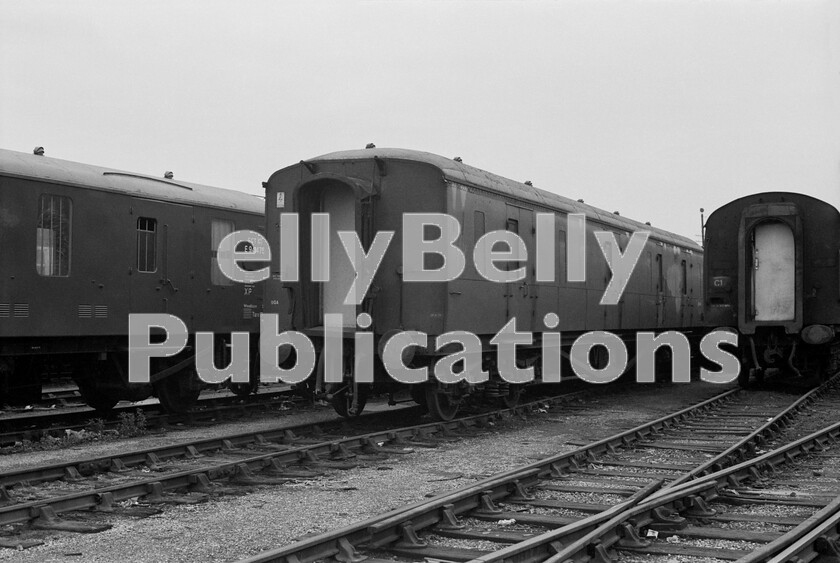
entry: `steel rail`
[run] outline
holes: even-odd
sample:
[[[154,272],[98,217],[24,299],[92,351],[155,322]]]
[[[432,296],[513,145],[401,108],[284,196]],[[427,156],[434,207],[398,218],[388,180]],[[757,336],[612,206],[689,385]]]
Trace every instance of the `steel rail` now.
[[[675,480],[665,485],[662,489],[673,488],[728,466],[734,465],[745,460],[749,454],[755,450],[755,446],[759,445],[768,439],[779,435],[795,416],[804,408],[808,406],[828,392],[836,388],[840,383],[840,372],[824,383],[808,392],[783,411],[773,417],[761,426],[738,442],[721,453]]]
[[[351,421],[344,419],[330,419],[318,422],[297,424],[280,424],[273,428],[230,434],[197,440],[185,440],[178,443],[115,453],[110,455],[80,459],[8,471],[0,472],[0,486],[10,487],[22,482],[39,482],[62,479],[77,472],[84,476],[98,472],[107,472],[120,465],[130,467],[147,463],[155,457],[165,459],[181,456],[188,457],[215,451],[244,447],[273,442],[279,446],[286,444],[291,448],[293,443],[299,440],[298,434],[328,432],[335,426],[340,426],[346,432],[347,425],[366,424],[380,418],[386,419],[410,407],[388,411],[366,413]]]
[[[563,539],[568,542],[569,538],[578,535],[587,533],[595,526],[607,520],[611,521],[620,516],[629,509],[643,501],[661,487],[664,481],[660,480],[654,482],[639,490],[626,500],[600,513],[592,515],[557,529],[549,531],[513,545],[508,546],[483,556],[473,559],[468,563],[486,563],[502,561],[540,561],[550,556],[552,543]]]
[[[820,555],[832,555],[836,557],[840,554],[840,545],[838,545],[838,526],[840,526],[840,495],[832,502],[800,524],[777,539],[767,544],[745,557],[739,559],[737,563],[782,563],[798,560],[802,561],[811,560]]]
[[[172,444],[121,452],[99,457],[79,459],[4,472],[0,473],[0,486],[10,487],[22,482],[38,482],[62,479],[77,472],[86,476],[93,473],[110,471],[115,467],[141,465],[157,458],[166,459],[182,456],[191,457],[208,452],[229,450],[251,446],[279,448],[285,445],[290,450],[296,442],[312,440],[298,435],[312,433],[316,436],[338,430],[344,433],[380,420],[386,424],[391,418],[406,416],[406,411],[417,411],[416,404],[383,411],[367,412],[353,419],[336,418],[301,424],[280,424],[272,428],[224,435],[198,440],[186,440]],[[570,399],[586,393],[586,389],[551,397],[545,397],[518,405],[512,409],[500,409],[494,412],[502,413],[533,410],[543,405],[560,404]],[[421,432],[435,429],[438,423],[425,423],[414,427]],[[452,422],[480,420],[484,413],[469,417],[462,417]]]
[[[141,409],[151,422],[164,424],[215,415],[227,411],[237,411],[251,408],[270,409],[276,405],[275,400],[294,393],[289,388],[243,397],[233,395],[200,398],[195,409],[183,414],[166,414],[159,403],[135,404],[117,406],[105,415],[87,406],[74,407],[75,410],[49,409],[42,411],[26,412],[18,415],[0,417],[0,445],[9,445],[22,440],[36,441],[47,435],[60,434],[68,429],[75,430],[86,428],[92,419],[105,418],[105,427],[115,427],[121,422],[115,416],[125,413],[131,414]]]
[[[571,468],[579,468],[581,462],[596,454],[603,454],[619,446],[626,446],[665,430],[678,422],[697,416],[729,400],[741,390],[735,388],[692,406],[568,452],[557,454],[536,462],[495,475],[458,490],[440,494],[332,531],[299,541],[288,546],[264,552],[244,560],[240,563],[262,563],[279,560],[284,563],[305,563],[336,556],[342,561],[359,561],[354,547],[362,544],[374,549],[414,534],[415,530],[443,522],[456,523],[458,515],[481,506],[491,506],[494,501],[516,495],[526,495],[525,489],[543,476],[560,473]]]
[[[828,444],[840,441],[840,421],[769,452],[752,459],[671,488],[664,488],[652,494],[641,503],[609,521],[591,529],[575,542],[558,551],[542,563],[557,563],[569,561],[588,561],[590,549],[604,553],[607,548],[620,542],[638,543],[637,531],[656,522],[662,522],[663,514],[676,520],[680,512],[703,517],[704,504],[718,498],[721,487],[739,487],[742,481],[759,478],[776,471],[779,466],[792,462],[814,451],[823,451]],[[661,509],[668,509],[664,514]]]
[[[258,447],[288,438],[290,427],[286,426],[275,430],[252,432],[224,438],[214,438],[202,441],[200,450],[197,442],[147,449],[132,453],[125,457],[132,463],[142,463],[155,468],[162,462],[158,454],[169,456],[181,455],[190,458],[202,456],[202,452],[217,450],[247,456],[237,460],[211,464],[206,466],[54,498],[16,504],[4,487],[0,489],[0,524],[9,524],[27,521],[42,516],[44,507],[51,507],[55,513],[73,510],[91,509],[109,510],[113,502],[150,494],[158,498],[161,493],[185,488],[199,492],[208,492],[210,480],[232,477],[244,482],[256,482],[253,473],[268,469],[281,476],[274,479],[279,483],[286,465],[301,463],[318,463],[323,455],[336,459],[345,459],[354,455],[350,450],[368,453],[383,451],[378,443],[387,443],[402,447],[411,446],[411,439],[422,441],[464,430],[477,429],[506,414],[514,414],[537,409],[546,404],[560,403],[584,392],[579,391],[550,398],[544,398],[512,408],[474,415],[447,422],[432,422],[396,429],[390,428],[370,433],[287,447],[275,442],[272,448],[279,446],[283,449],[252,455],[236,447],[252,444]],[[63,478],[69,481],[80,480],[83,474],[99,470],[121,472],[128,470],[120,454],[96,459],[18,471],[5,475],[1,478],[23,481],[22,477],[29,476],[33,480]],[[368,419],[378,415],[391,416],[398,411],[367,414]]]
[[[184,422],[188,423],[231,412],[235,414],[246,413],[254,409],[269,411],[276,406],[275,400],[288,396],[294,396],[296,392],[289,387],[273,389],[244,397],[235,395],[215,396],[205,396],[200,398],[194,409],[182,414],[166,414],[159,403],[134,404],[118,406],[106,414],[102,414],[83,404],[71,411],[56,409],[42,409],[38,412],[23,413],[15,416],[0,416],[0,446],[10,445],[17,441],[28,440],[39,440],[46,434],[61,437],[66,430],[79,430],[87,428],[93,419],[106,417],[105,424],[108,429],[117,426],[121,422],[115,417],[124,413],[131,414],[138,409],[142,410],[152,426]],[[399,402],[414,403],[410,400]],[[620,387],[623,383],[618,383],[615,387]],[[586,389],[575,391],[583,393]]]
[[[562,540],[567,546],[562,553],[572,553],[590,544],[599,537],[604,528],[616,527],[627,520],[626,516],[616,516],[612,509],[545,533],[520,543],[506,547],[475,559],[470,563],[500,563],[504,561],[514,561],[518,563],[555,560],[551,544]],[[745,461],[750,452],[754,452],[755,446],[763,442],[766,437],[779,434],[800,411],[840,383],[840,373],[820,386],[807,393],[732,446],[680,477],[662,486],[658,492],[651,492],[649,496],[662,496],[670,489],[679,489],[681,485],[692,482],[709,473],[710,469],[720,470]],[[620,540],[623,536],[618,535],[614,538]],[[626,501],[613,508],[627,504]],[[623,530],[627,534],[633,534],[628,530]],[[627,511],[632,506],[624,506]]]

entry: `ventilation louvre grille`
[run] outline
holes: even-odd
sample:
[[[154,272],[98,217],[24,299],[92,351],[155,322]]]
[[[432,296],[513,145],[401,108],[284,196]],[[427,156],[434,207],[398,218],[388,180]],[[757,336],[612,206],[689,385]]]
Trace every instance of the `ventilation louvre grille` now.
[[[101,319],[108,318],[108,305],[98,305],[80,304],[78,307],[78,318],[94,318]]]

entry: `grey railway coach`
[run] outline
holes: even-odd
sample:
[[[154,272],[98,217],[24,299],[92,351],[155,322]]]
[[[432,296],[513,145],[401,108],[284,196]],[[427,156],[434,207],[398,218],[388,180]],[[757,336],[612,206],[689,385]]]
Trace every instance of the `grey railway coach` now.
[[[340,414],[358,414],[371,387],[354,381],[353,336],[358,313],[369,313],[379,352],[391,336],[401,331],[421,331],[433,338],[449,331],[469,331],[479,337],[486,352],[483,368],[491,373],[489,381],[482,385],[442,384],[431,377],[427,383],[412,386],[412,396],[439,418],[451,418],[466,396],[482,394],[513,405],[519,397],[519,387],[500,379],[489,339],[515,316],[517,330],[533,332],[534,345],[518,347],[517,365],[540,367],[540,335],[546,331],[545,315],[556,312],[560,321],[554,330],[562,332],[564,357],[573,340],[586,331],[610,331],[631,342],[639,330],[689,329],[702,325],[701,278],[703,251],[694,241],[606,211],[480,170],[458,160],[411,150],[373,148],[329,154],[286,167],[273,174],[266,184],[267,235],[272,246],[272,279],[267,282],[265,312],[278,314],[281,329],[293,329],[310,335],[319,356],[314,380],[321,386],[324,366],[322,327],[325,312],[343,312],[347,331],[344,347],[345,381],[325,390]],[[402,220],[405,213],[438,213],[453,216],[462,227],[456,245],[467,256],[466,267],[455,280],[443,283],[403,281]],[[537,281],[533,260],[528,261],[524,279],[511,283],[493,283],[481,276],[471,257],[477,239],[492,231],[515,231],[524,242],[529,257],[535,256],[537,213],[553,214],[555,220],[553,229],[555,278],[553,282]],[[366,252],[379,231],[387,230],[396,233],[361,304],[350,309],[340,303],[355,276],[337,235],[337,230],[355,230]],[[651,232],[619,304],[600,306],[599,302],[612,276],[593,231],[614,232],[622,252],[635,231]],[[278,231],[281,213],[298,213],[300,281],[281,281]],[[568,214],[586,215],[586,281],[569,281],[566,277]],[[316,213],[330,214],[329,282],[313,281],[312,266],[323,258],[310,256],[312,217]],[[403,360],[411,366],[433,366],[441,357],[441,351],[415,346],[405,349]],[[376,359],[374,388],[385,389],[394,384]],[[436,268],[435,255],[426,255],[427,269]],[[593,367],[603,360],[592,358]]]
[[[184,410],[197,396],[198,387],[190,347],[176,357],[153,359],[151,385],[129,384],[126,375],[128,314],[133,313],[167,313],[178,316],[191,332],[210,331],[222,336],[233,331],[257,331],[261,292],[257,287],[234,284],[223,275],[216,264],[215,248],[221,238],[233,230],[262,229],[264,204],[262,198],[233,191],[183,182],[169,177],[155,177],[0,149],[0,400],[0,404],[32,401],[40,396],[42,378],[56,374],[74,377],[86,402],[99,409],[109,409],[120,399],[139,399],[155,393],[170,411]],[[218,338],[217,356],[226,355],[225,337]]]

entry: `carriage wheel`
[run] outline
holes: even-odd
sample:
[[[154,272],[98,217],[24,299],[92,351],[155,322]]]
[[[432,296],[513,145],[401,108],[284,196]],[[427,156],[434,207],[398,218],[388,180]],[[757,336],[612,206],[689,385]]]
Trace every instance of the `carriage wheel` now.
[[[161,405],[166,412],[174,414],[183,414],[195,405],[202,387],[202,383],[194,369],[185,369],[153,384]]]
[[[425,385],[425,391],[426,401],[429,412],[433,419],[443,421],[451,421],[455,416],[459,408],[459,402],[453,401],[450,395],[440,392],[434,384]]]
[[[94,383],[96,379],[89,377],[75,379],[80,394],[84,402],[88,405],[101,413],[108,413],[120,400],[119,394],[113,388],[98,386]]]
[[[123,386],[119,375],[110,369],[110,363],[102,361],[93,361],[78,364],[74,366],[73,379],[78,387],[82,400],[89,406],[103,414],[108,413],[119,401],[122,397]]]
[[[423,413],[429,412],[428,405],[426,393],[425,385],[421,384],[414,384],[409,387],[409,391],[411,399],[421,407]]]
[[[256,393],[258,389],[259,383],[257,379],[252,378],[252,380],[247,383],[230,383],[229,388],[231,392],[238,396],[245,397],[252,394]]]
[[[418,404],[423,406],[427,406],[427,399],[426,395],[425,386],[421,384],[417,384],[409,386],[409,392],[412,400]]]
[[[258,374],[259,364],[257,360],[250,366],[249,375],[250,380],[246,383],[235,383],[231,382],[228,386],[231,392],[238,396],[245,397],[256,393],[259,387],[259,378]]]
[[[508,393],[498,398],[501,405],[506,408],[513,408],[517,406],[519,402],[521,394],[521,385],[508,384]]]
[[[257,394],[260,383],[260,357],[259,350],[251,356],[249,375],[249,382],[245,383],[229,383],[229,390],[238,396],[244,397],[252,394]],[[294,349],[288,358],[280,364],[280,367],[286,369],[293,367],[296,361],[296,357]]]
[[[329,384],[325,391],[336,413],[345,418],[359,417],[365,406],[371,389],[367,384],[356,384],[355,389],[358,394],[356,407],[353,406],[354,396],[354,381],[353,358],[351,354],[345,354],[343,361],[344,365],[343,370],[344,382],[336,384]],[[316,387],[324,382],[326,360],[324,350],[319,356],[316,368]]]
[[[345,384],[333,384],[328,391],[332,396],[331,402],[334,409],[339,415],[345,418],[350,418],[359,416],[365,407],[369,394],[369,390],[366,385],[362,385],[358,386],[358,398],[356,410],[353,409],[353,403],[352,382]]]

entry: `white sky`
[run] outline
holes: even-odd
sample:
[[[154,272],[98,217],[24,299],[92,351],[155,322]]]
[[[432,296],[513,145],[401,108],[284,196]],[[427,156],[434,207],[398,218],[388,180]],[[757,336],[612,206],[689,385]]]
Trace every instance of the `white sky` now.
[[[722,1],[414,2],[134,1],[0,1],[0,147],[27,152],[42,144],[48,156],[151,174],[174,170],[175,178],[256,193],[274,170],[330,151],[363,148],[367,142],[462,157],[466,163],[631,217],[694,238],[699,234],[699,207],[708,212],[737,197],[759,191],[792,189],[840,205],[840,1]]]

